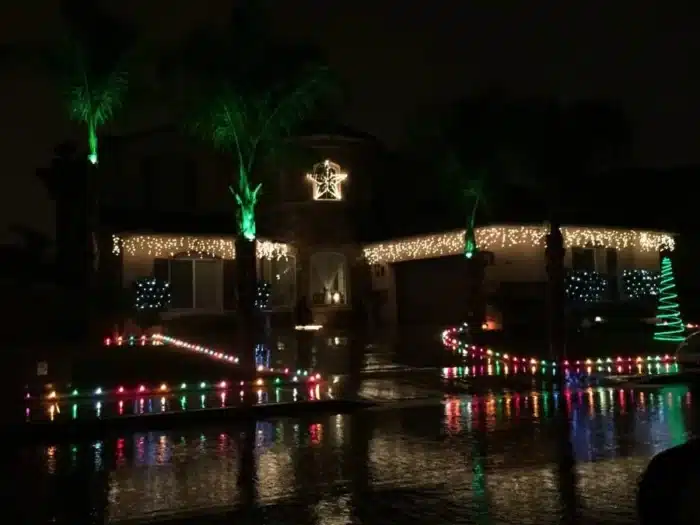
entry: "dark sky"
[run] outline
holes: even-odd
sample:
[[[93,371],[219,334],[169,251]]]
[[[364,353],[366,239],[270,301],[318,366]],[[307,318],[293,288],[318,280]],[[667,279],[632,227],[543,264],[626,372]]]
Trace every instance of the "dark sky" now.
[[[500,87],[515,95],[556,94],[567,98],[596,97],[622,101],[636,128],[635,162],[647,166],[669,166],[700,162],[700,31],[700,7],[697,2],[674,0],[555,1],[377,0],[268,0],[272,23],[282,34],[312,39],[325,47],[333,67],[338,71],[352,96],[346,111],[348,124],[374,134],[391,144],[398,142],[405,117],[422,104],[453,99],[463,93],[489,87]],[[0,227],[17,220],[47,230],[52,221],[52,211],[31,174],[37,165],[48,163],[54,143],[76,132],[65,120],[59,100],[44,77],[5,70],[0,87],[4,192],[0,192]],[[113,0],[115,13],[134,18],[154,41],[174,40],[194,26],[225,20],[230,0]],[[0,10],[0,38],[5,42],[49,40],[60,28],[56,2],[47,0],[26,0],[22,2],[4,2]],[[160,117],[139,111],[129,122],[132,128],[144,127]]]

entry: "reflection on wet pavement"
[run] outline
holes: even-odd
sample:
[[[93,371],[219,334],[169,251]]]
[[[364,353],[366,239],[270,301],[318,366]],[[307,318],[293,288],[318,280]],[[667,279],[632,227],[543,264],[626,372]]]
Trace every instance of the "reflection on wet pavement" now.
[[[687,439],[686,422],[691,404],[690,394],[679,388],[635,390],[615,387],[574,388],[560,396],[544,386],[538,370],[509,370],[508,383],[489,383],[489,378],[507,377],[497,363],[456,361],[439,343],[401,347],[371,346],[358,356],[351,340],[318,337],[310,351],[312,366],[328,378],[335,374],[344,376],[333,397],[343,396],[343,383],[350,382],[359,396],[380,402],[377,408],[350,415],[332,415],[197,427],[193,430],[126,434],[97,442],[26,448],[15,457],[17,490],[32,495],[34,504],[15,509],[24,524],[118,523],[158,518],[201,524],[203,515],[212,515],[207,523],[308,524],[466,523],[542,525],[560,523],[562,487],[557,472],[558,433],[554,417],[565,404],[571,417],[571,440],[577,465],[580,512],[587,524],[633,524],[636,480],[652,455]],[[31,418],[112,417],[121,414],[197,409],[238,403],[236,392],[210,392],[179,395],[32,405]],[[256,357],[268,366],[294,366],[298,356],[293,342],[273,345]],[[327,396],[320,384],[312,391],[288,388],[255,393],[261,403]],[[447,388],[461,382],[487,385],[476,395]],[[661,368],[651,373],[673,373]]]
[[[407,523],[420,518],[427,523],[476,523],[477,515],[491,523],[556,524],[560,505],[555,470],[556,433],[552,418],[563,402],[571,408],[573,449],[577,460],[582,514],[596,523],[634,523],[634,483],[651,455],[686,439],[685,420],[692,399],[682,388],[643,392],[598,387],[561,396],[542,392],[510,393],[446,397],[414,406],[390,408],[345,416],[325,416],[302,420],[279,420],[179,432],[134,433],[103,442],[28,449],[24,453],[22,478],[31,481],[37,504],[24,510],[27,524],[56,517],[55,523],[76,523],[88,509],[111,522],[232,511],[241,523]],[[242,483],[254,486],[255,510],[241,507],[242,486],[238,473],[247,454],[254,460],[256,476]],[[394,398],[402,398],[406,380],[396,380]],[[243,436],[253,432],[255,448],[246,451]],[[87,494],[90,503],[80,503],[77,494]],[[384,388],[390,390],[392,380],[387,378]]]

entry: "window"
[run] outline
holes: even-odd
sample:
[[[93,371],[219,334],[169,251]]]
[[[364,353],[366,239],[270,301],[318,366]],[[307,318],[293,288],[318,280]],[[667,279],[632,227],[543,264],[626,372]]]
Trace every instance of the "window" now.
[[[576,271],[595,271],[595,252],[593,248],[582,248],[578,247],[572,249],[572,269]]]
[[[168,261],[169,271],[169,280],[171,287],[171,309],[194,309],[208,311],[222,311],[223,261],[216,259],[197,259],[175,258]]]
[[[222,309],[221,297],[222,281],[222,262],[219,260],[197,260],[193,261],[194,269],[194,280],[193,284],[194,292],[194,308],[200,310],[217,311]]]
[[[194,274],[193,260],[169,260],[169,281],[171,285],[171,308],[176,309],[193,308],[194,298],[193,292]]]
[[[312,305],[343,305],[348,304],[348,273],[346,257],[342,254],[330,252],[322,252],[311,255],[310,266],[311,271],[310,282],[310,292]]]
[[[605,266],[605,273],[610,276],[618,276],[618,254],[616,248],[607,248],[605,252],[605,259],[606,263]]]
[[[261,267],[261,278],[271,284],[270,297],[270,305],[272,308],[287,307],[293,307],[296,303],[296,262],[294,257],[289,257],[282,259],[263,259],[260,261]]]
[[[313,166],[311,173],[307,173],[307,178],[311,181],[313,189],[312,196],[314,200],[331,201],[339,201],[343,200],[342,184],[347,180],[347,174],[342,171],[339,165],[327,160]]]

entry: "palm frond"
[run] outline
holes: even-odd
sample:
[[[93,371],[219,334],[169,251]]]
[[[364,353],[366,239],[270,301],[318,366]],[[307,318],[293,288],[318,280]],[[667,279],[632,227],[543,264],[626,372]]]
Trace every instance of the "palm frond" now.
[[[260,131],[260,136],[264,139],[274,139],[289,133],[303,120],[309,116],[309,114],[320,101],[329,91],[331,87],[331,77],[329,68],[325,66],[318,66],[304,69],[299,76],[299,80],[295,81],[287,91],[282,90],[273,103],[268,105],[268,114]]]
[[[96,126],[100,126],[112,119],[115,111],[121,106],[128,87],[128,71],[114,70],[101,78],[88,70],[78,71],[68,89],[68,99],[70,114],[74,120]]]
[[[267,92],[265,96],[258,98],[254,102],[256,121],[253,139],[250,145],[249,159],[253,163],[263,147],[266,156],[274,156],[285,143],[285,139],[296,130],[301,123],[312,115],[324,100],[333,92],[335,85],[330,69],[324,65],[300,67],[299,73],[290,80]]]

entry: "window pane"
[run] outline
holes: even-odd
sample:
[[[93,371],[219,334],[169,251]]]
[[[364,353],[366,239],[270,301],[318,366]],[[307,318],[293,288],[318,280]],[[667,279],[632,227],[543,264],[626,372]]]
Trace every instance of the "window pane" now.
[[[218,260],[198,260],[194,262],[195,274],[195,308],[207,310],[221,310],[222,267],[222,262]]]
[[[595,271],[595,259],[594,250],[591,248],[572,248],[572,270]]]
[[[347,304],[347,293],[348,289],[347,284],[347,267],[345,258],[342,254],[334,253],[316,253],[311,258],[311,302],[314,304],[324,304],[328,305],[339,304]]]
[[[193,308],[193,266],[191,260],[179,260],[175,259],[169,261],[170,267],[171,301],[171,307],[175,309],[186,308]]]
[[[272,260],[265,261],[268,263],[263,266],[270,270],[264,273],[264,278],[270,283],[271,287],[270,305],[273,307],[282,307],[293,306],[296,301],[296,269],[295,260],[292,256],[286,259]]]

